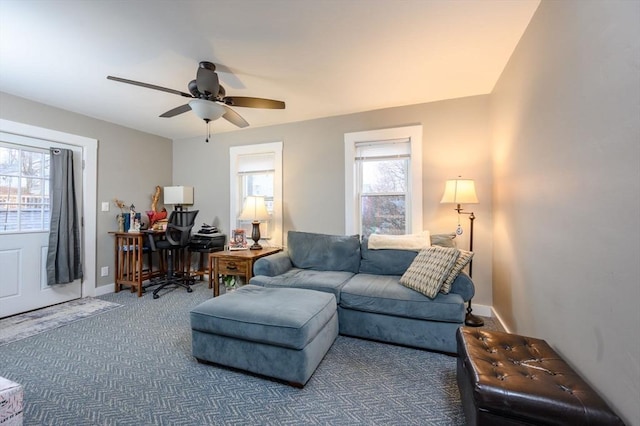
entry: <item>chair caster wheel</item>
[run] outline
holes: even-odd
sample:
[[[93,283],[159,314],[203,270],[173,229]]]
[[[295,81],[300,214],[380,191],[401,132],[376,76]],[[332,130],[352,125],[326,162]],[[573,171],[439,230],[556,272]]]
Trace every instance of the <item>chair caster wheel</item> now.
[[[155,294],[153,294],[153,299],[158,299],[159,297],[159,295]]]
[[[188,288],[187,291],[189,293],[193,292],[194,291],[190,288]]]

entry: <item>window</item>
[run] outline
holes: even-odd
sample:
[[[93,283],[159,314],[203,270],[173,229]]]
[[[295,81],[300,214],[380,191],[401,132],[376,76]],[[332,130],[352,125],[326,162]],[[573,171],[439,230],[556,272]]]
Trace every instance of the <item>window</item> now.
[[[6,143],[0,143],[0,233],[31,231],[49,231],[50,210],[49,199],[49,173],[50,155],[48,150],[24,147]]]
[[[422,126],[416,126],[345,134],[346,218],[346,233],[367,236],[372,233],[391,234],[404,234],[422,231],[422,201],[421,144]]]
[[[357,210],[361,219],[360,234],[366,237],[372,233],[389,234],[407,234],[410,220],[410,206],[411,200],[408,194],[409,180],[410,141],[406,139],[394,141],[357,142],[355,159],[356,169]]]
[[[282,245],[282,142],[251,145],[230,148],[230,174],[231,190],[230,219],[231,229],[244,229],[247,235],[251,235],[251,221],[242,221],[238,219],[242,209],[244,201],[247,196],[265,196],[265,203],[270,216],[270,220],[260,223],[261,238],[267,240],[273,245]]]

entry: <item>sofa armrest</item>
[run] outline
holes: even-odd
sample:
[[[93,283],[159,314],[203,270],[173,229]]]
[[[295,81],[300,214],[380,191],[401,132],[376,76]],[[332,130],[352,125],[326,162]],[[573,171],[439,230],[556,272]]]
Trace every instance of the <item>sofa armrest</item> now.
[[[450,291],[451,293],[455,293],[461,295],[464,301],[466,302],[472,299],[475,293],[475,287],[473,282],[471,278],[466,273],[462,272],[456,278],[452,284]]]
[[[254,265],[254,275],[258,276],[259,275],[271,276],[271,277],[283,274],[293,267],[292,263],[287,251],[283,251],[275,254],[258,259]]]

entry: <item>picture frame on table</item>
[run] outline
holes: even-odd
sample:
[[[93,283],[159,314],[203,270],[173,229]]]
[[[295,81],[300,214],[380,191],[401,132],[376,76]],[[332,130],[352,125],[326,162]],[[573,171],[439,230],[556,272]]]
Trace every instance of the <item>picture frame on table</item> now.
[[[241,229],[236,229],[232,231],[232,237],[229,243],[229,250],[247,250],[248,248],[245,230]]]

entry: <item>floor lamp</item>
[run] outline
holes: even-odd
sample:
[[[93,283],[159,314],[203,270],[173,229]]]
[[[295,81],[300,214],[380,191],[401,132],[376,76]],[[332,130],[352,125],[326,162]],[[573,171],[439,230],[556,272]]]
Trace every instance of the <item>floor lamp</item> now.
[[[458,215],[463,214],[469,215],[470,225],[469,250],[473,252],[473,233],[475,216],[473,212],[464,212],[460,204],[476,204],[479,202],[476,194],[474,180],[460,179],[447,180],[445,184],[445,190],[442,198],[441,203],[451,203],[457,206],[454,210],[458,211]],[[469,299],[465,319],[465,325],[475,327],[479,327],[484,325],[483,319],[477,316],[472,314],[471,299]],[[458,219],[458,227],[456,231],[459,236],[463,233]],[[472,259],[469,263],[469,276],[472,277]]]

